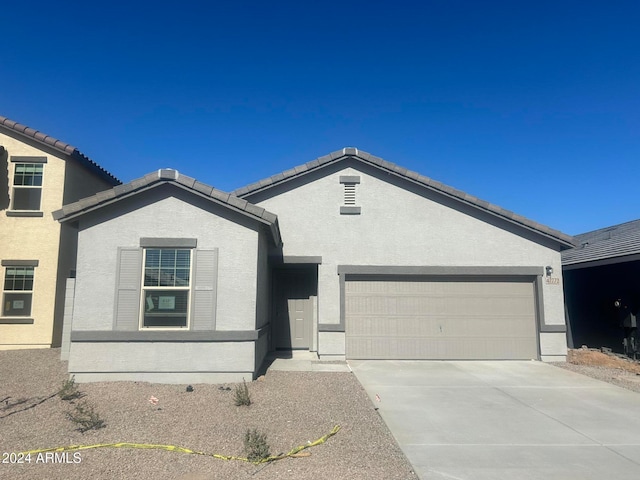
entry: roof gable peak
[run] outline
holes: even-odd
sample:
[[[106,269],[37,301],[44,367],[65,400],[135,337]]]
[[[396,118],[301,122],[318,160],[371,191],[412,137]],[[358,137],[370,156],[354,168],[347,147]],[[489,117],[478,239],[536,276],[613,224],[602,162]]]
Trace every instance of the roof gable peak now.
[[[354,159],[432,191],[468,205],[536,233],[560,243],[561,248],[571,248],[575,244],[573,237],[529,219],[503,208],[464,192],[371,154],[354,147],[344,147],[314,160],[235,190],[231,193],[241,198],[250,198],[254,195],[260,193],[328,166],[350,159]]]
[[[113,188],[82,199],[76,202],[65,205],[59,210],[53,212],[54,219],[63,222],[72,221],[83,215],[137,194],[165,184],[172,184],[193,194],[206,199],[214,203],[219,204],[269,226],[277,246],[281,241],[277,217],[276,215],[245,200],[198,181],[194,178],[181,174],[177,170],[169,168],[161,168],[125,184],[118,185]]]

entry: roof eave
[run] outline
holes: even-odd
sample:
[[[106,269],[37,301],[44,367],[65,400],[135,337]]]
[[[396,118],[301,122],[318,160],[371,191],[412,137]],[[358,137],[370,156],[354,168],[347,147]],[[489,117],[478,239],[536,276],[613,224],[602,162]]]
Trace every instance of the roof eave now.
[[[640,251],[630,252],[620,255],[603,256],[571,261],[562,261],[562,265],[563,269],[568,270],[586,268],[623,263],[640,260]]]

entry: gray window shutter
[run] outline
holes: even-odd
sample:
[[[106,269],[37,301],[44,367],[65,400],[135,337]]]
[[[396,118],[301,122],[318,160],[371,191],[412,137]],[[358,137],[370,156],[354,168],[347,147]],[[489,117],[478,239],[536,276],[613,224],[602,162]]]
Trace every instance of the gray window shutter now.
[[[216,305],[217,285],[218,253],[218,248],[209,250],[199,249],[194,252],[195,257],[194,264],[194,277],[192,291],[193,298],[192,303],[191,330],[215,330]]]
[[[119,248],[118,255],[118,267],[116,279],[116,296],[114,330],[138,330],[139,326],[141,281],[142,259],[142,249],[138,248]]]

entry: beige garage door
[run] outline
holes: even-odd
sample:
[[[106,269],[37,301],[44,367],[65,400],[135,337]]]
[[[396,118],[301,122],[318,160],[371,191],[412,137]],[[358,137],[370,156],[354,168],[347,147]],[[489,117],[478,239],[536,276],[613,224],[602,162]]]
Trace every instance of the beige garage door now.
[[[457,277],[437,278],[387,277],[347,278],[345,292],[346,354],[352,359],[538,359],[534,289],[533,280]]]

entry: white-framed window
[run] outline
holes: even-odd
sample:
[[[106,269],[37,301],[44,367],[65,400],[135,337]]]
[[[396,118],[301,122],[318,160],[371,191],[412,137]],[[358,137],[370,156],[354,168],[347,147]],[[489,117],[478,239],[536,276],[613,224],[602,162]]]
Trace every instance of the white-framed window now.
[[[27,317],[31,316],[35,268],[32,266],[9,265],[5,267],[2,300],[2,317]]]
[[[192,250],[179,248],[145,248],[143,252],[143,263],[140,328],[188,328],[191,297],[191,284]]]
[[[44,163],[30,163],[14,162],[14,169],[13,186],[11,209],[19,211],[37,211],[41,210],[42,191],[44,168]]]

